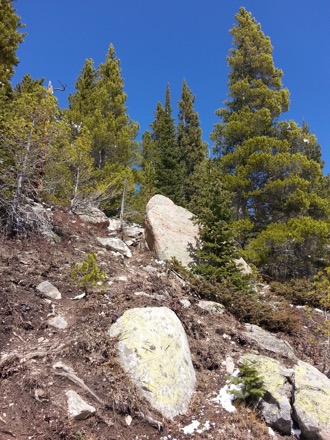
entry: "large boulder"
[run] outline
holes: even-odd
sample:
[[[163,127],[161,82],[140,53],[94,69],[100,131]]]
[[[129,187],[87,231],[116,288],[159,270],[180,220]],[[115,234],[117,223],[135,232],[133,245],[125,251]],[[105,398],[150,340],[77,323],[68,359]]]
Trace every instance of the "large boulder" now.
[[[120,362],[123,368],[153,407],[159,411],[164,417],[171,419],[180,414],[186,414],[190,400],[195,388],[196,379],[187,338],[182,325],[174,312],[165,307],[148,307],[131,309],[125,312],[109,329],[109,336],[119,338],[117,345]]]
[[[300,360],[295,368],[295,397],[293,405],[294,413],[294,417],[298,424],[304,436],[308,440],[330,440],[330,381],[327,377],[314,367]]]
[[[249,354],[242,357],[241,360],[246,360],[251,364],[255,366],[263,380],[266,392],[259,404],[260,410],[268,426],[272,427],[285,435],[290,435],[292,427],[291,408],[290,402],[292,393],[292,384],[293,370],[287,369],[276,360],[265,356],[263,356]]]
[[[287,341],[278,338],[269,332],[265,330],[258,326],[251,324],[245,324],[246,331],[243,332],[243,334],[248,341],[256,343],[259,347],[291,359],[295,360],[296,358],[293,349]]]
[[[146,241],[150,249],[156,253],[159,259],[164,260],[174,257],[186,266],[193,262],[193,249],[196,249],[198,242],[199,227],[192,221],[193,214],[186,209],[176,205],[168,198],[161,195],[156,195],[151,198],[146,207],[145,230]]]

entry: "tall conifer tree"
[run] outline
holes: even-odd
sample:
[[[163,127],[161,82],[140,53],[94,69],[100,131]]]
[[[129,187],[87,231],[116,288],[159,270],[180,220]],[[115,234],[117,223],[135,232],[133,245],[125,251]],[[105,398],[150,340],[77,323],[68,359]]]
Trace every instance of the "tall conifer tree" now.
[[[194,175],[197,167],[207,158],[207,144],[202,139],[202,132],[198,114],[194,109],[195,96],[193,95],[186,82],[187,81],[183,81],[181,99],[178,104],[179,108],[179,123],[177,128],[178,136],[178,146],[182,159],[183,164],[182,171],[183,175],[182,176],[182,197],[185,206],[189,206],[189,204],[195,191],[195,183],[196,179]]]
[[[107,165],[119,164],[123,166],[128,166],[134,164],[137,145],[135,139],[138,129],[138,124],[131,120],[127,113],[126,101],[127,96],[124,90],[124,81],[121,75],[120,62],[116,55],[114,47],[110,45],[105,62],[101,64],[96,71],[92,60],[87,60],[81,74],[76,83],[76,93],[70,97],[70,107],[71,117],[75,125],[81,122],[86,126],[92,135],[93,143],[93,154],[96,166],[101,170]]]
[[[274,246],[266,232],[269,226],[273,237],[278,233],[282,238],[279,253],[285,249],[290,239],[290,227],[297,227],[297,222],[291,223],[292,219],[301,219],[300,250],[294,250],[291,262],[307,257],[302,251],[303,245],[309,238],[303,232],[305,226],[309,223],[309,230],[313,229],[312,221],[327,220],[328,210],[327,202],[318,195],[318,187],[322,178],[322,164],[316,140],[304,126],[301,130],[295,123],[279,122],[279,116],[289,108],[289,91],[282,87],[282,71],[274,66],[270,39],[263,33],[260,25],[243,7],[236,16],[237,23],[231,30],[234,46],[229,53],[228,62],[231,69],[229,76],[229,98],[225,103],[226,107],[215,112],[221,119],[212,133],[212,138],[215,142],[215,152],[220,159],[220,164],[224,171],[224,183],[226,188],[233,193],[236,220],[249,225],[256,240],[261,232],[265,238],[263,246]],[[287,237],[284,237],[282,223],[288,223]],[[262,265],[266,269],[271,252],[263,260]],[[254,261],[258,263],[258,252],[254,252]],[[321,229],[315,224],[315,231]],[[248,246],[253,249],[253,243]]]
[[[0,0],[0,96],[9,92],[11,87],[9,82],[14,73],[14,69],[17,65],[19,61],[16,52],[20,43],[22,43],[25,35],[18,31],[24,27],[22,24],[13,6],[13,0]]]
[[[152,130],[152,138],[155,144],[157,152],[156,175],[157,173],[157,188],[158,192],[170,198],[175,203],[182,204],[182,156],[178,147],[175,124],[172,114],[170,88],[168,84],[166,90],[165,105],[158,103],[155,115],[155,119],[151,126]]]

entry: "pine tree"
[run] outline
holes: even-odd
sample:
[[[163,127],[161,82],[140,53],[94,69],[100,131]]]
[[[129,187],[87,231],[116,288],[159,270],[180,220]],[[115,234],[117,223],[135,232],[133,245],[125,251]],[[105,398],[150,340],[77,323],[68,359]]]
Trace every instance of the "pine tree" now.
[[[127,96],[124,90],[124,82],[121,75],[120,62],[116,55],[114,47],[110,45],[105,62],[100,64],[99,68],[95,70],[93,60],[86,60],[83,70],[76,83],[76,93],[69,98],[71,119],[74,127],[81,124],[86,126],[92,135],[93,143],[93,155],[96,166],[101,169],[108,165],[118,164],[126,166],[134,164],[137,146],[135,139],[138,129],[138,124],[131,120],[127,113],[126,101]]]
[[[49,94],[40,80],[33,80],[28,74],[15,89],[12,99],[6,109],[1,140],[1,146],[4,153],[3,159],[0,163],[0,174],[1,178],[0,193],[0,205],[3,215],[3,226],[8,234],[13,234],[17,232],[25,232],[34,228],[26,205],[30,203],[29,201],[35,199],[39,200],[43,190],[46,167],[54,148],[63,141],[64,134],[63,125],[59,119],[59,111],[56,99],[53,95]]]
[[[110,45],[105,62],[98,67],[99,77],[96,86],[96,98],[93,123],[94,127],[93,132],[95,157],[100,168],[102,168],[106,163],[111,164],[117,163],[128,166],[134,164],[137,145],[134,140],[137,134],[138,128],[138,124],[132,121],[127,114],[126,100],[127,96],[124,90],[124,82],[121,75],[120,62],[116,55],[113,45]]]
[[[185,206],[189,206],[189,204],[195,191],[195,179],[196,181],[195,171],[199,164],[203,162],[207,156],[207,144],[202,139],[202,132],[198,115],[194,108],[195,97],[192,93],[185,80],[184,82],[183,80],[181,100],[178,104],[179,108],[179,123],[177,128],[178,134],[178,148],[179,148],[183,163],[183,172],[182,197]]]
[[[77,79],[75,85],[76,93],[69,96],[69,113],[74,135],[77,131],[77,128],[82,126],[91,127],[92,125],[92,117],[95,107],[95,88],[97,77],[97,72],[95,69],[93,59],[87,59],[84,65],[80,75]]]
[[[16,52],[19,44],[23,42],[25,34],[20,33],[18,30],[24,28],[13,6],[13,0],[0,0],[0,98],[4,93],[5,95],[12,89],[9,82],[14,73],[14,68],[19,62]]]
[[[279,122],[279,116],[289,108],[289,92],[281,86],[282,71],[275,67],[272,58],[272,48],[269,37],[265,36],[256,20],[243,7],[236,16],[237,23],[231,31],[233,37],[234,47],[230,52],[228,62],[231,69],[229,77],[229,98],[225,103],[226,107],[217,111],[222,121],[215,126],[212,137],[215,142],[215,152],[218,156],[224,173],[224,186],[234,195],[235,219],[252,231],[250,236],[255,237],[269,227],[275,234],[274,223],[282,231],[282,224],[301,217],[301,225],[306,225],[305,218],[309,217],[311,221],[327,220],[329,209],[327,201],[320,197],[318,189],[322,180],[322,162],[320,156],[320,149],[314,136],[310,134],[306,124],[301,128],[292,122]],[[247,235],[242,242],[243,246],[249,239]],[[267,259],[262,266],[267,272]]]
[[[163,107],[161,103],[157,103],[157,108],[155,114],[155,119],[151,126],[152,130],[152,139],[155,144],[157,153],[156,173],[157,179],[157,189],[159,193],[170,198],[175,204],[182,204],[182,156],[177,144],[176,129],[174,119],[172,116],[172,112],[170,92],[170,88],[167,84],[166,91],[165,106]]]
[[[151,197],[156,194],[157,178],[156,173],[157,155],[157,151],[153,142],[151,133],[147,130],[142,137],[142,149],[141,154],[142,158],[141,162],[140,179],[140,195],[145,205]]]
[[[233,232],[230,227],[230,223],[232,218],[231,197],[230,193],[223,188],[221,172],[214,159],[209,159],[202,162],[197,166],[196,171],[195,192],[192,197],[191,204],[192,211],[195,215],[195,219],[200,228],[201,248],[196,252],[197,258],[197,266],[193,268],[195,272],[213,281],[220,282],[227,278],[240,283],[241,279],[234,261],[237,256],[237,250]]]

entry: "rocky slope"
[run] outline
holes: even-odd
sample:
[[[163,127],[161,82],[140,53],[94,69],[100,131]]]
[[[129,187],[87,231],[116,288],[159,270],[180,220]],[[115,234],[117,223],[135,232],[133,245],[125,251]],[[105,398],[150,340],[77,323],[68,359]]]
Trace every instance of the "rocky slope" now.
[[[109,237],[106,221],[98,225],[84,222],[77,216],[57,211],[52,213],[52,220],[61,239],[58,243],[51,244],[43,238],[0,240],[0,309],[1,313],[0,332],[0,391],[2,398],[0,404],[0,438],[6,439],[137,439],[187,439],[191,438],[228,439],[256,439],[283,438],[283,434],[270,432],[265,423],[248,408],[240,406],[236,412],[229,413],[215,399],[241,356],[245,354],[263,354],[279,361],[289,368],[297,362],[286,353],[270,351],[248,336],[246,327],[223,310],[201,304],[200,299],[192,295],[187,284],[157,260],[156,256],[145,248],[143,241],[129,239],[131,259],[109,250],[96,237]],[[121,366],[117,346],[118,338],[109,335],[109,329],[128,309],[164,306],[173,311],[180,321],[187,336],[196,377],[196,385],[186,414],[166,419],[151,406]],[[74,264],[83,261],[91,251],[97,255],[98,264],[107,275],[106,281],[81,299],[73,299],[81,293],[69,274]],[[315,365],[319,363],[319,352],[309,338],[314,335],[305,312],[301,310],[302,327],[299,335],[276,335],[292,345],[295,357]],[[62,296],[57,299],[47,297],[40,289],[40,283],[47,281],[56,287]],[[81,402],[75,393],[88,405],[80,409]],[[296,437],[288,434],[287,439]]]

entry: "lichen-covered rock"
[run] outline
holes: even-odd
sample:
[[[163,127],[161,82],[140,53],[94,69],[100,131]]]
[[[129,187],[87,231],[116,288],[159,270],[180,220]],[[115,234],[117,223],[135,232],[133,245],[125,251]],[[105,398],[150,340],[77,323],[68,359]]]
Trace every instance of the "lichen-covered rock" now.
[[[198,307],[202,309],[211,313],[218,314],[223,314],[225,310],[225,307],[220,303],[219,303],[212,301],[200,300],[198,303]]]
[[[248,360],[248,362],[254,365],[263,380],[266,392],[260,402],[259,406],[262,414],[268,426],[272,427],[285,435],[290,435],[292,427],[291,408],[290,402],[292,393],[292,387],[291,383],[293,375],[293,370],[286,369],[280,362],[274,359],[264,356],[248,354],[243,356],[240,360]]]
[[[298,424],[304,436],[308,440],[330,440],[330,380],[323,374],[313,366],[300,360],[295,368],[295,397],[293,406],[294,410],[294,417]]]
[[[74,213],[78,215],[83,222],[94,224],[106,224],[106,226],[109,222],[108,218],[98,207],[88,205],[83,207],[78,207],[74,209]]]
[[[122,240],[118,238],[106,237],[97,237],[97,239],[105,248],[118,252],[128,258],[132,258],[132,253],[128,247]]]
[[[109,329],[109,336],[120,338],[117,346],[120,361],[123,368],[153,407],[159,411],[164,417],[171,419],[180,414],[186,413],[190,400],[195,388],[196,379],[187,338],[182,325],[174,312],[165,307],[148,307],[131,309],[125,312]]]
[[[242,333],[249,341],[254,342],[260,347],[267,350],[281,355],[293,360],[297,359],[292,348],[288,342],[280,339],[275,336],[274,335],[258,326],[251,324],[245,324],[246,331]]]
[[[159,259],[164,260],[170,259],[174,257],[186,266],[193,262],[193,251],[196,247],[198,242],[199,227],[192,221],[193,214],[186,209],[176,205],[168,198],[161,195],[156,195],[151,198],[146,207],[145,230],[145,237],[150,250],[154,251]]]

